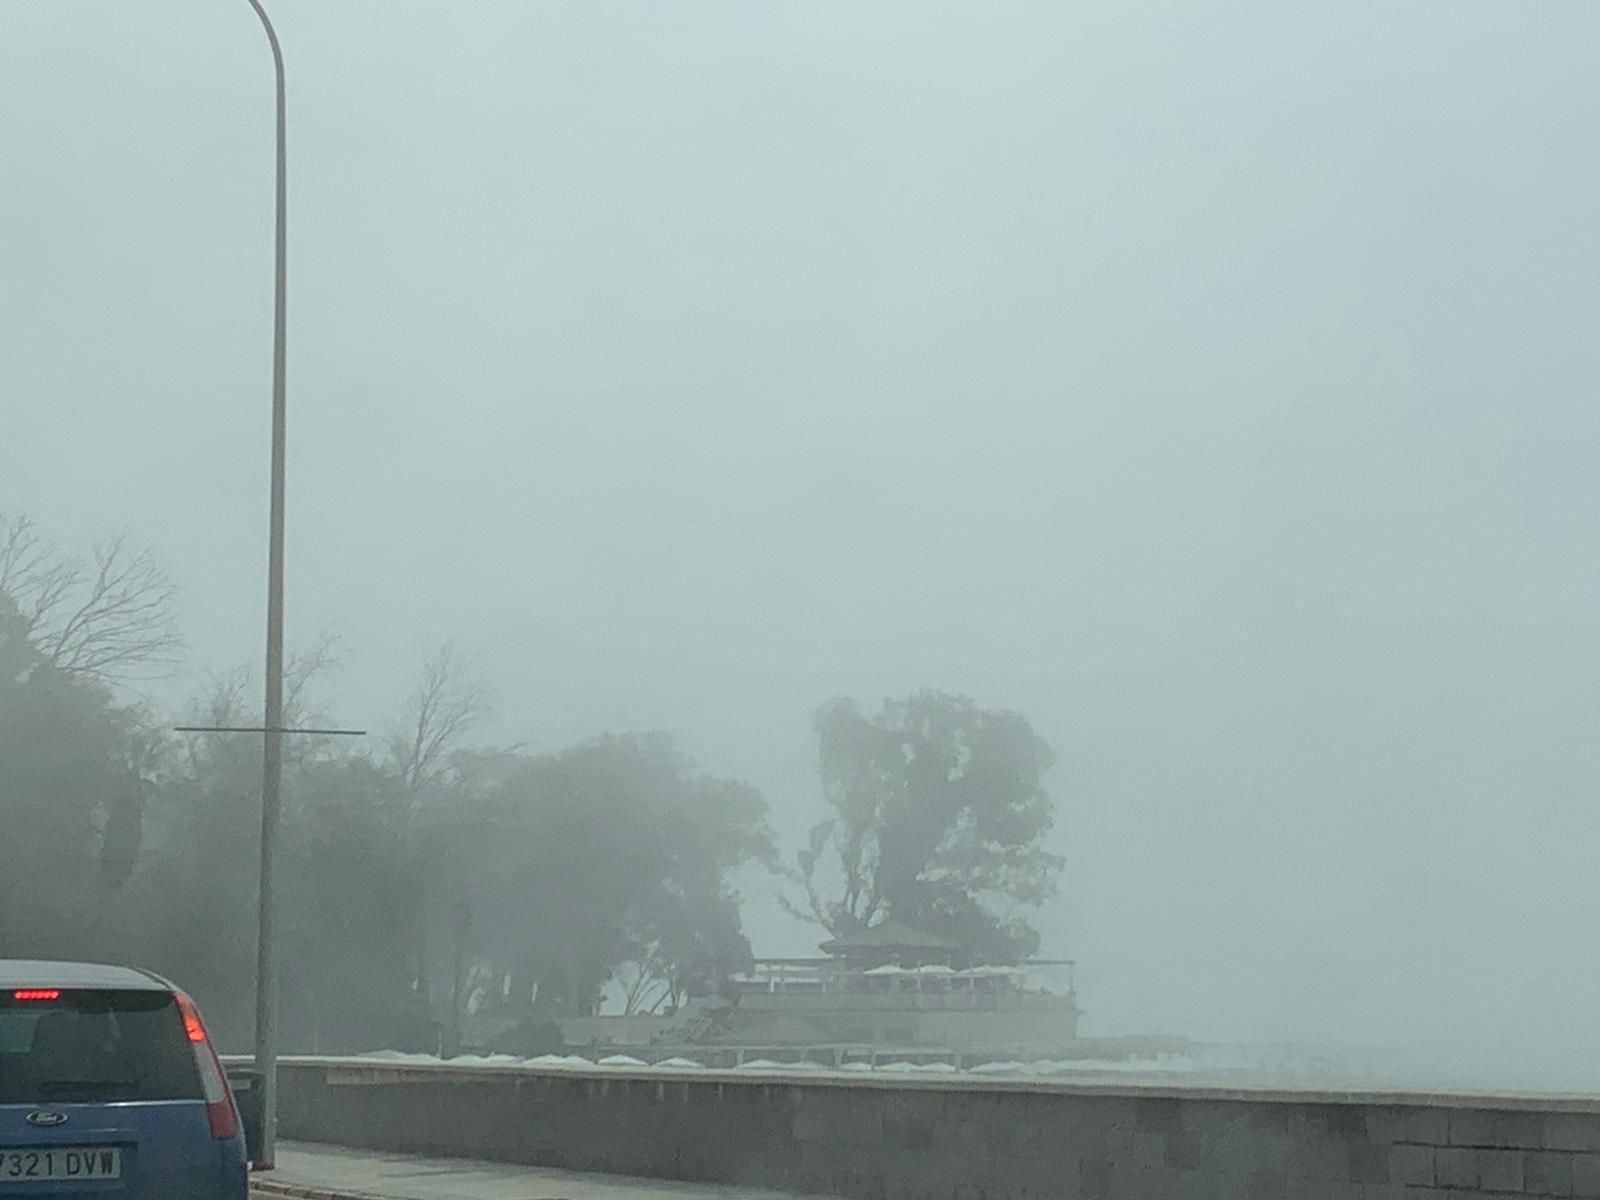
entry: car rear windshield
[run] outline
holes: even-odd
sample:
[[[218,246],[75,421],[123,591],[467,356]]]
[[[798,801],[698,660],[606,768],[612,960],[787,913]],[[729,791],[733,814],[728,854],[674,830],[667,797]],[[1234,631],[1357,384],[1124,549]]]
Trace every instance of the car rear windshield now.
[[[164,991],[54,989],[42,987],[22,990],[0,990],[0,1104],[83,1103],[201,1099],[203,1095],[194,1053],[173,995]]]

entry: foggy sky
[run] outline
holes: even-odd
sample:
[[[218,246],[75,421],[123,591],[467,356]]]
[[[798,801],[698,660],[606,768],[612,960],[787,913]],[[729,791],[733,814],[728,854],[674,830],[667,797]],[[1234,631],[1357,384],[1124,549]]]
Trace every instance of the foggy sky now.
[[[1595,848],[1600,832],[1600,447],[1597,7],[1591,3],[620,4],[276,0],[290,80],[291,230],[288,625],[291,642],[337,632],[346,664],[331,693],[337,719],[381,729],[430,645],[455,635],[495,691],[494,737],[551,749],[610,729],[671,728],[707,768],[759,784],[789,845],[817,813],[809,712],[835,693],[866,704],[928,685],[1025,712],[1054,747],[1066,887],[1044,916],[1047,952],[1079,959],[1086,1032],[1442,1043],[1485,1038],[1599,1058]],[[270,329],[271,73],[265,42],[244,0],[0,0],[0,510],[25,510],[72,546],[120,526],[154,547],[181,583],[191,668],[160,691],[175,703],[215,671],[261,658]],[[770,881],[750,880],[747,921],[760,953],[806,953],[817,937],[777,912]]]

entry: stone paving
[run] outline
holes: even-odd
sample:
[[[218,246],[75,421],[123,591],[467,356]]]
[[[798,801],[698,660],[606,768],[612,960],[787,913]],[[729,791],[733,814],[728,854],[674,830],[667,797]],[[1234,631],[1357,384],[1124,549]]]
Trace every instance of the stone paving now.
[[[300,1143],[280,1143],[277,1169],[253,1177],[252,1198],[294,1197],[303,1200],[796,1200],[792,1194],[768,1191],[555,1170],[494,1163],[363,1151]]]

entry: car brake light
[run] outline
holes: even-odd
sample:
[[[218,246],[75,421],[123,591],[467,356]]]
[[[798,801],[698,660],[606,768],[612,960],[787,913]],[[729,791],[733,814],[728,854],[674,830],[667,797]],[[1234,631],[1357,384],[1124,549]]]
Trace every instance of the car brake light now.
[[[196,1043],[202,1043],[206,1041],[207,1035],[196,1011],[192,1006],[180,1006],[184,1021],[185,1031],[189,1041]]]
[[[19,989],[12,992],[13,1000],[19,1002],[45,1002],[58,1000],[61,994],[59,989]]]
[[[197,1009],[190,998],[182,993],[174,993],[186,1034],[193,1048],[201,1080],[211,1132],[215,1139],[224,1140],[234,1138],[239,1133],[239,1122],[232,1095],[219,1059],[211,1043]]]

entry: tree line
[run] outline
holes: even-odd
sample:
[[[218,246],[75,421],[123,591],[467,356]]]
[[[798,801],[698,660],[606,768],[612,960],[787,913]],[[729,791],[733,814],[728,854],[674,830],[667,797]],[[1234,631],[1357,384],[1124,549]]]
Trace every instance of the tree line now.
[[[925,690],[865,715],[851,700],[829,700],[814,718],[824,815],[796,855],[779,853],[763,796],[749,784],[702,769],[667,732],[617,732],[549,753],[488,747],[475,738],[485,712],[483,691],[448,643],[423,661],[385,736],[361,745],[317,735],[287,738],[278,868],[281,1029],[285,1047],[302,1050],[453,1049],[467,1012],[500,1012],[516,1019],[513,1050],[547,1049],[556,1017],[594,1012],[607,991],[631,1012],[672,1011],[689,999],[709,997],[752,957],[735,880],[752,865],[770,872],[792,914],[836,935],[889,918],[958,940],[976,960],[1011,962],[1038,949],[1030,914],[1054,889],[1063,861],[1042,847],[1055,811],[1043,784],[1052,752],[1020,714],[983,710],[965,697]],[[261,751],[259,736],[174,732],[175,724],[227,727],[260,723],[257,691],[246,671],[219,678],[180,721],[139,700],[128,682],[179,659],[173,584],[152,554],[116,538],[77,558],[49,543],[26,518],[0,516],[0,957],[84,958],[140,964],[180,981],[201,998],[225,1046],[248,1046],[253,1016]],[[333,666],[327,645],[292,655],[286,674],[286,721],[292,726],[317,725],[316,695]]]

